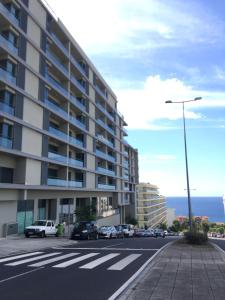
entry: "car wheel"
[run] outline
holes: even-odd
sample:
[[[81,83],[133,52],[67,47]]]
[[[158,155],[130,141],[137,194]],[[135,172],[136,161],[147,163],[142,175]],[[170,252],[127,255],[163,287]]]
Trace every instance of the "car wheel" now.
[[[45,236],[45,231],[42,231],[40,235],[41,238],[44,238]]]
[[[98,240],[99,239],[99,235],[97,234],[96,233],[95,239]]]
[[[29,234],[25,234],[25,237],[28,238],[30,237]]]

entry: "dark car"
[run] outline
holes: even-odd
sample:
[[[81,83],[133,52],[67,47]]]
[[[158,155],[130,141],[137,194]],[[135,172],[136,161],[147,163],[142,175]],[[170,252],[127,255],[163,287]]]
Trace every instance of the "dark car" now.
[[[98,227],[96,223],[96,222],[83,221],[75,224],[71,234],[71,239],[97,239],[99,238]]]
[[[161,237],[165,238],[165,234],[163,230],[161,229],[155,229],[154,233],[154,237],[157,237],[155,238],[160,237]]]

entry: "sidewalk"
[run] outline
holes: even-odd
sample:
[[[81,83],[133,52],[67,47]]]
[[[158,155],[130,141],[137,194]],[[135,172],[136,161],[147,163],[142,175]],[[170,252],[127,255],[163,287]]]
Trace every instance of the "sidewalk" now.
[[[73,245],[78,242],[70,240],[68,237],[49,237],[41,239],[36,237],[30,238],[26,238],[23,236],[16,235],[14,236],[9,236],[6,238],[1,238],[0,241],[0,257],[31,251],[43,249],[51,247]]]
[[[168,300],[225,300],[225,254],[217,249],[210,242],[208,245],[200,246],[193,246],[177,241],[164,249],[137,278],[117,299],[120,300]]]

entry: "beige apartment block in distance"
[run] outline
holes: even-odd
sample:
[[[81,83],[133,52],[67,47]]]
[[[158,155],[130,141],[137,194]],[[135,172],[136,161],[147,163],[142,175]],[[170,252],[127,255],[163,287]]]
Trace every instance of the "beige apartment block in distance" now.
[[[145,227],[145,226],[149,227],[154,228],[161,223],[166,223],[167,219],[167,213],[165,197],[161,195],[159,195],[158,187],[155,185],[148,183],[141,183],[136,186],[137,195],[136,200],[136,217],[138,221],[139,226],[141,227]]]
[[[18,223],[18,232],[22,233],[25,226],[38,219],[51,219],[57,222],[65,221],[69,223],[74,222],[74,209],[91,203],[96,206],[99,223],[117,224],[125,221],[126,216],[135,214],[135,186],[138,181],[138,168],[137,151],[130,146],[124,138],[127,136],[126,123],[122,115],[117,111],[117,100],[114,93],[64,26],[39,0],[0,0],[0,7],[0,237],[8,229],[8,233],[15,232]]]

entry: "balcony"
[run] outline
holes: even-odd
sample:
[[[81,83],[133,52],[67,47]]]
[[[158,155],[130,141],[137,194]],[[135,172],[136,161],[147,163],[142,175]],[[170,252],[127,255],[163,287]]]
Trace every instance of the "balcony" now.
[[[12,52],[17,55],[18,55],[18,48],[15,47],[13,43],[8,40],[2,35],[0,33],[0,43]]]
[[[81,92],[86,94],[86,88],[80,83],[78,79],[77,79],[73,76],[71,74],[71,80],[74,84]]]
[[[124,186],[123,190],[125,191],[129,191],[129,187]]]
[[[11,141],[13,140],[5,137],[0,136],[0,147],[3,147],[8,149],[12,149],[12,144],[13,142]]]
[[[65,156],[63,156],[57,153],[49,152],[48,153],[48,158],[54,160],[65,163],[66,165],[68,161],[68,158]]]
[[[115,171],[110,170],[102,167],[97,167],[97,171],[98,171],[107,175],[111,176],[115,176]]]
[[[87,76],[85,69],[81,66],[79,62],[72,56],[71,55],[71,60],[72,62],[75,66],[83,75]]]
[[[114,148],[114,144],[107,139],[103,136],[99,134],[97,134],[97,138],[103,142],[104,143],[108,145],[113,148]]]
[[[17,26],[19,26],[19,20],[5,7],[1,2],[0,4],[0,12],[5,15],[6,15],[8,19]]]
[[[80,167],[84,167],[84,161],[71,158],[69,158],[69,165],[79,166]]]
[[[115,135],[115,131],[111,128],[105,123],[103,123],[105,122],[100,119],[97,119],[97,123],[105,129],[109,131],[111,134]]]
[[[103,184],[99,184],[98,182],[97,187],[98,189],[111,190],[115,190],[116,188],[116,186],[115,185]]]
[[[83,181],[68,181],[68,186],[71,187],[82,188],[84,183]]]
[[[9,72],[4,70],[4,69],[0,67],[0,77],[4,80],[8,81],[10,83],[15,85],[16,83],[16,77],[12,76]]]
[[[81,147],[84,147],[84,142],[74,137],[70,136],[69,138],[69,142],[75,145],[77,145]]]
[[[69,74],[67,69],[61,62],[54,54],[47,50],[46,53],[47,57],[55,64],[56,64],[60,71],[61,70],[64,74],[64,75],[68,76],[68,74]]]
[[[70,99],[73,104],[77,107],[81,109],[82,111],[86,111],[86,106],[80,102],[77,98],[72,95],[70,95]]]
[[[54,135],[62,139],[67,140],[68,140],[68,135],[65,133],[53,127],[49,127],[49,132]]]
[[[105,114],[107,115],[107,117],[113,121],[114,121],[114,117],[102,106],[98,101],[96,104],[99,109]]]
[[[129,156],[128,152],[127,151],[123,151],[123,155],[127,157]]]
[[[58,112],[60,115],[67,119],[68,117],[68,113],[64,110],[59,107],[61,106],[59,106],[47,99],[45,99],[45,104],[54,111]]]
[[[122,139],[122,142],[127,145],[128,145],[128,142],[124,139]]]
[[[69,118],[72,123],[76,126],[82,129],[86,129],[86,124],[83,123],[78,120],[74,117],[70,115],[70,117]]]
[[[112,161],[110,162],[115,162],[116,160],[116,158],[101,151],[97,149],[96,148],[95,154],[96,152],[96,155],[107,160]]]
[[[101,90],[101,89],[96,83],[95,87],[98,93],[106,100],[108,100],[105,92]]]
[[[0,101],[0,111],[6,112],[7,113],[11,115],[14,115],[14,108]]]
[[[123,179],[128,180],[129,180],[129,176],[127,175],[123,175]]]
[[[69,53],[68,50],[59,39],[55,34],[51,32],[50,34],[52,38],[59,48],[68,56]]]
[[[66,96],[68,95],[68,91],[56,80],[50,75],[47,73],[46,72],[45,77],[57,90],[64,95],[66,94]]]

